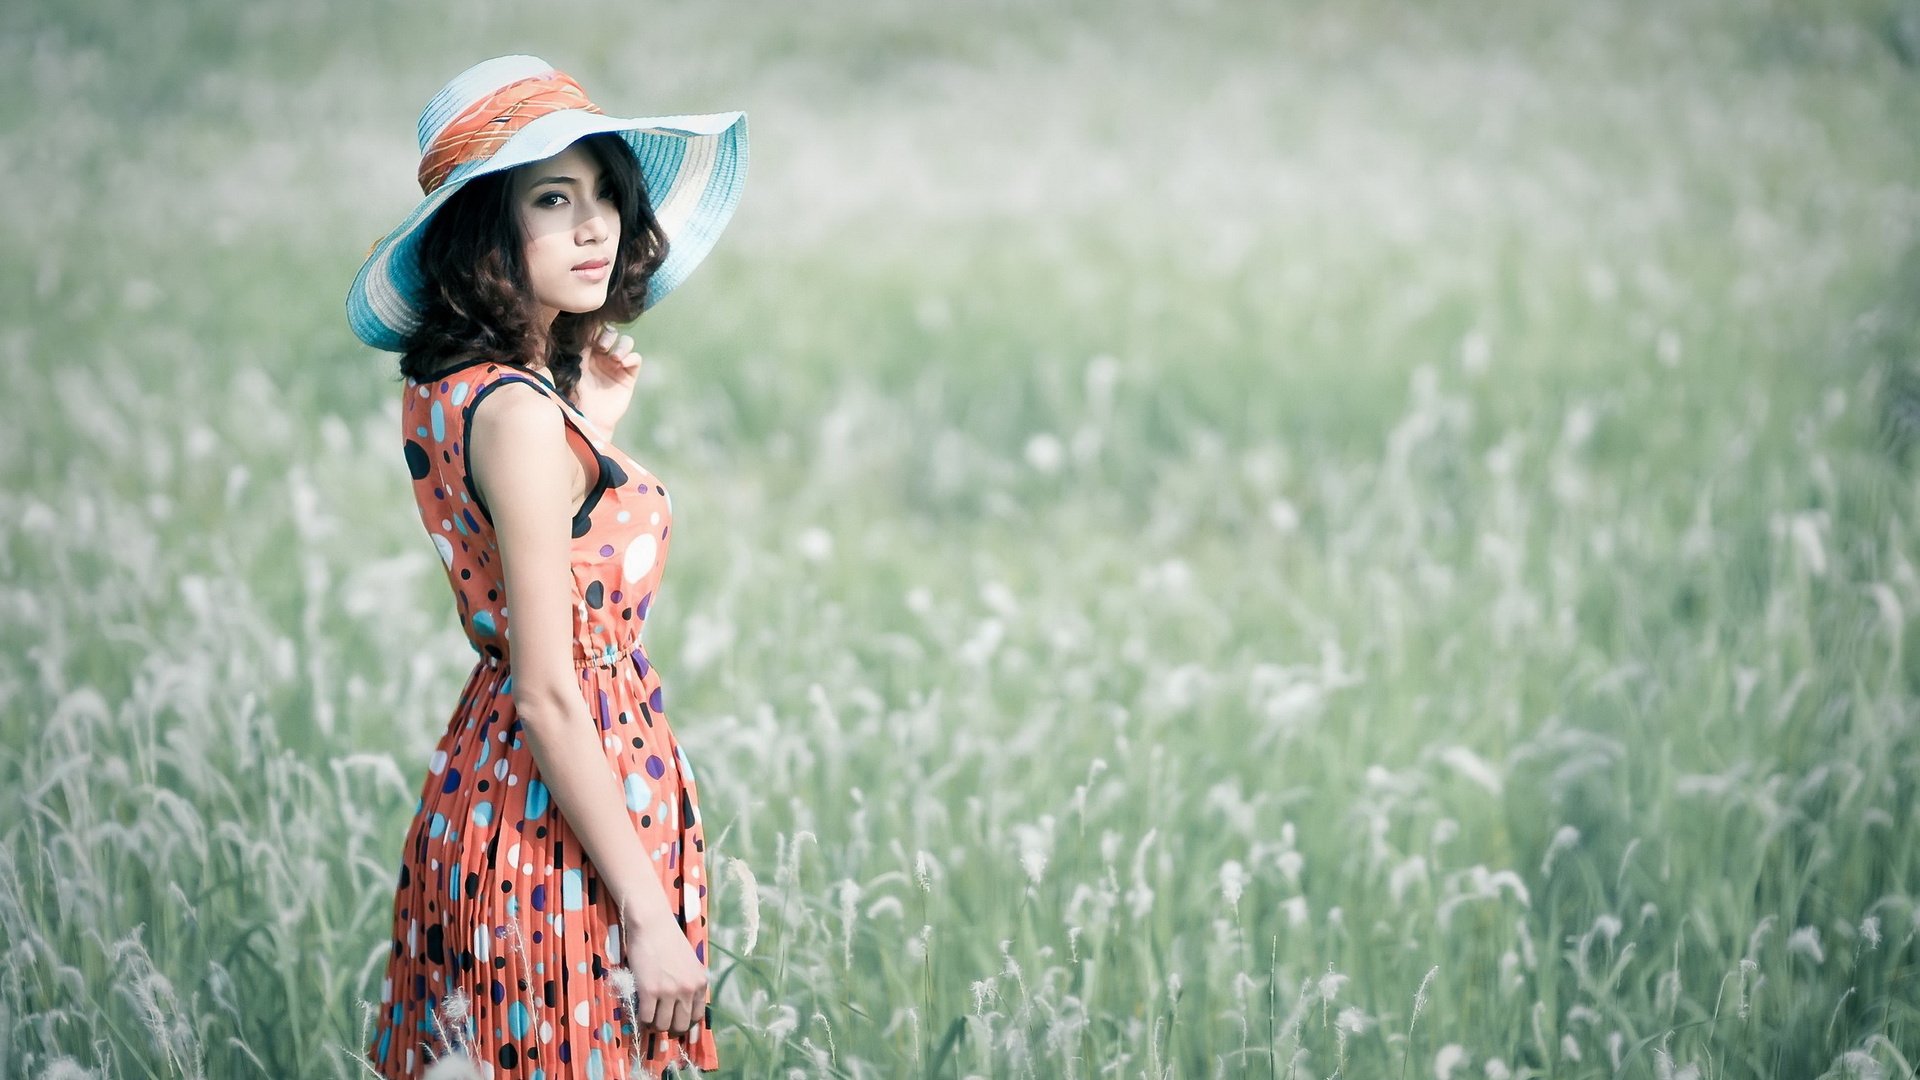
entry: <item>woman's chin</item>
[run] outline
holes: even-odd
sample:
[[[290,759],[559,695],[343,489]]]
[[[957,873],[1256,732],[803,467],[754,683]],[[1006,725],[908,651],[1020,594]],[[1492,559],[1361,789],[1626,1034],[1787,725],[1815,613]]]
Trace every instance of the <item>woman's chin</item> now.
[[[584,315],[600,310],[607,302],[607,291],[603,289],[594,294],[577,293],[564,298],[561,302],[551,305],[558,311],[574,315]]]

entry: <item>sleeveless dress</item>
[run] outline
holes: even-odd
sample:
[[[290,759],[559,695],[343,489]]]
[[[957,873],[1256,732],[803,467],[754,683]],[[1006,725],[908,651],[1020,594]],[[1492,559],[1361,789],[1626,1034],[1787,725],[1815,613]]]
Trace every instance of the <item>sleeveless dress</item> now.
[[[630,819],[697,958],[709,963],[704,842],[694,775],[668,724],[662,682],[640,639],[665,564],[672,503],[660,481],[612,444],[540,374],[484,359],[457,366],[429,383],[407,379],[402,410],[403,447],[422,521],[447,571],[463,627],[478,657],[429,763],[418,806],[402,849],[392,921],[392,947],[366,1058],[383,1078],[415,1077],[452,1047],[465,1046],[481,1076],[495,1078],[620,1080],[659,1075],[667,1064],[716,1069],[710,993],[685,1040],[635,1026],[608,970],[624,965],[619,912],[543,782],[515,713],[507,599],[492,519],[476,491],[464,450],[473,410],[493,390],[511,381],[528,383],[555,402],[566,418],[568,439],[594,482],[573,521],[574,655],[583,707],[581,720],[597,725],[608,766],[621,782]],[[465,1018],[449,1022],[445,999],[458,988],[468,1001]]]

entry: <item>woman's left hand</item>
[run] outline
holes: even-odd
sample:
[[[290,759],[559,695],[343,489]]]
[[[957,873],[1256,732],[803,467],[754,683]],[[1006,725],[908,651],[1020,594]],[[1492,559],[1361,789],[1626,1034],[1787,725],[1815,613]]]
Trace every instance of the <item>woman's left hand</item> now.
[[[582,363],[575,391],[576,406],[607,436],[611,437],[615,427],[628,408],[643,359],[633,348],[633,339],[609,326],[603,328],[582,352]]]

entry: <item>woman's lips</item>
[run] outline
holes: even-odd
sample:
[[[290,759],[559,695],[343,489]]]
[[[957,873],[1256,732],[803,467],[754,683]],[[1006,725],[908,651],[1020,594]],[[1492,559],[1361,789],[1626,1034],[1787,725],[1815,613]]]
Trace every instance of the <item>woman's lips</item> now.
[[[610,271],[610,262],[605,259],[599,259],[577,265],[572,268],[572,273],[578,277],[591,282],[598,282],[605,279]]]

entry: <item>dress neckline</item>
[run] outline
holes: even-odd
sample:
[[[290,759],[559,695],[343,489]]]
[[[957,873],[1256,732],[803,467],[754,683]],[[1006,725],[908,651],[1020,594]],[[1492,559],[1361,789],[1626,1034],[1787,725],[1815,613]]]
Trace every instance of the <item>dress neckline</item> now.
[[[485,364],[495,364],[508,370],[533,376],[566,402],[566,396],[559,391],[556,384],[543,373],[512,362],[490,357],[481,357],[463,361],[429,375],[423,382],[435,382],[444,380],[457,373],[473,367]]]

